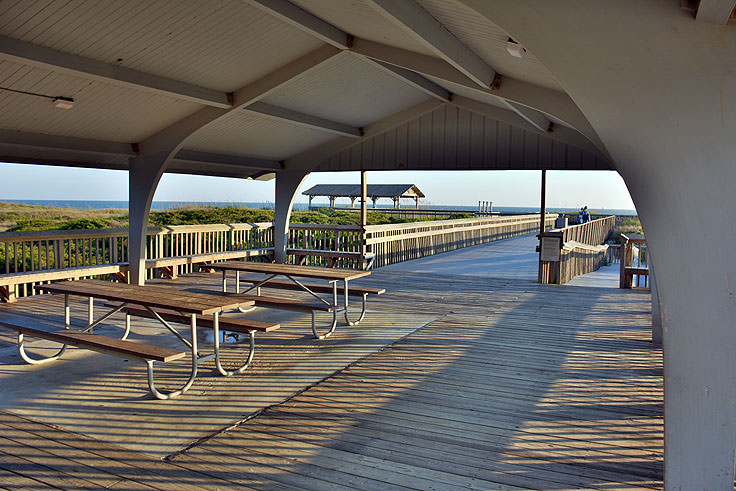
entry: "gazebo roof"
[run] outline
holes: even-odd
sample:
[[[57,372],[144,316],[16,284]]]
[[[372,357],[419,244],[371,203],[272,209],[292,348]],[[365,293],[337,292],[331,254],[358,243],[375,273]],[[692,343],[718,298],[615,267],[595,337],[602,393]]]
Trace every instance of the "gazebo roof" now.
[[[415,184],[367,184],[367,196],[374,198],[379,198],[383,197],[392,198],[399,197],[414,198],[416,197],[421,198],[426,197]],[[305,191],[301,194],[312,197],[317,196],[348,197],[361,197],[361,187],[357,184],[321,184],[316,185]]]

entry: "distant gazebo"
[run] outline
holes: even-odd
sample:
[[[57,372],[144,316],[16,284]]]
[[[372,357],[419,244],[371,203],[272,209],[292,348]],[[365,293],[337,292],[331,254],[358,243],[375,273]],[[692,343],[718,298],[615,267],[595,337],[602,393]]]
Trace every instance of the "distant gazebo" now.
[[[373,184],[367,186],[367,196],[373,201],[373,208],[376,208],[376,203],[379,198],[389,198],[393,200],[394,208],[400,208],[400,198],[407,198],[414,199],[415,204],[415,208],[418,208],[418,201],[425,196],[416,185],[410,184]],[[309,196],[309,207],[311,210],[313,198],[317,196],[325,196],[329,198],[329,207],[334,208],[336,197],[346,197],[351,199],[351,207],[354,207],[356,199],[361,198],[361,186],[358,184],[322,184],[316,185],[301,194]]]

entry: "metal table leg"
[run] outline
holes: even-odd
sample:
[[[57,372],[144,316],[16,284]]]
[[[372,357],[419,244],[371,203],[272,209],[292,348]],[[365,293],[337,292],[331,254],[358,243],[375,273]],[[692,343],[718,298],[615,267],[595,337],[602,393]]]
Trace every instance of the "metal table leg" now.
[[[199,359],[197,345],[197,334],[196,315],[191,313],[190,320],[191,346],[192,357],[191,364],[191,373],[189,379],[180,389],[168,392],[160,391],[155,387],[154,376],[154,360],[146,360],[147,366],[149,388],[154,397],[161,400],[171,399],[180,395],[187,391],[192,385],[196,377]]]

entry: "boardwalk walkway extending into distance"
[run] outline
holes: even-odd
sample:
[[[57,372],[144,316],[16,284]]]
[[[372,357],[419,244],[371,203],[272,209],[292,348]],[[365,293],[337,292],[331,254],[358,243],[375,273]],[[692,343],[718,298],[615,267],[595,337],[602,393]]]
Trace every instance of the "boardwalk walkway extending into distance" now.
[[[364,327],[339,327],[334,337],[320,342],[308,337],[309,316],[260,310],[253,315],[282,322],[282,329],[258,338],[255,364],[246,374],[228,379],[211,375],[209,364],[184,398],[171,401],[152,401],[146,393],[143,367],[114,358],[71,349],[67,359],[40,368],[23,365],[6,334],[0,342],[0,402],[0,489],[113,489],[117,490],[284,489],[623,489],[662,488],[662,352],[650,344],[650,300],[648,291],[588,286],[536,284],[522,256],[535,253],[518,251],[526,236],[379,269],[361,284],[387,287],[387,294],[371,301]],[[1,306],[0,317],[29,322],[36,316],[59,317],[60,298],[44,297]],[[217,289],[220,276],[201,273],[169,282],[185,288]],[[133,339],[169,340],[149,320],[135,320]],[[83,318],[83,305],[73,305],[74,313]],[[507,260],[506,268],[494,263],[493,256]],[[185,367],[172,368],[172,377]]]

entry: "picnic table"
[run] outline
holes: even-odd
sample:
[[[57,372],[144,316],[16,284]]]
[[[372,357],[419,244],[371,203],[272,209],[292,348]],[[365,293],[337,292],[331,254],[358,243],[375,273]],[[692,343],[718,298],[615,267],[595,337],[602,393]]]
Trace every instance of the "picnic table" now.
[[[220,358],[220,312],[254,305],[254,300],[216,294],[189,292],[169,287],[148,285],[142,286],[96,280],[81,280],[41,285],[36,288],[51,293],[64,295],[64,329],[49,331],[1,322],[0,325],[16,330],[18,334],[18,347],[21,357],[27,362],[33,364],[45,363],[58,359],[69,345],[144,360],[147,366],[149,390],[157,399],[168,399],[182,394],[190,388],[196,378],[198,363],[214,359],[218,370],[224,375],[238,373],[243,370],[229,371],[223,369]],[[182,342],[191,351],[191,372],[187,381],[179,389],[166,392],[157,389],[154,382],[154,362],[168,362],[185,357],[187,352],[147,345],[127,340],[130,330],[130,309],[141,309],[151,317],[156,319]],[[64,344],[54,355],[39,359],[29,356],[24,347],[24,333]],[[126,313],[122,336],[118,339],[92,333],[95,327],[121,310]],[[84,297],[88,299],[87,327],[81,330],[71,329],[70,296]],[[214,353],[206,355],[201,355],[197,341],[198,322],[214,330]],[[109,311],[95,320],[93,302],[95,298],[115,302]],[[169,324],[168,320],[178,321],[187,320],[190,326],[190,338],[186,339]],[[250,350],[246,366],[252,358],[253,339],[251,330]],[[237,320],[234,327],[229,319],[224,321],[228,329],[237,329]]]
[[[367,294],[384,294],[385,289],[359,287],[351,289],[349,285],[350,281],[371,275],[369,271],[350,269],[341,269],[285,264],[262,263],[239,261],[228,261],[209,265],[210,269],[222,271],[222,290],[227,293],[227,272],[235,272],[235,295],[243,299],[253,299],[256,306],[312,311],[312,330],[315,338],[323,339],[331,335],[336,327],[338,314],[343,313],[346,323],[351,326],[357,325],[366,315]],[[318,301],[306,303],[298,300],[260,295],[263,286],[273,288],[299,290],[309,294]],[[332,323],[326,334],[319,334],[316,327],[315,314],[318,310],[332,313]],[[354,321],[350,320],[348,311],[350,295],[362,295],[362,308],[359,318]],[[261,275],[257,278],[241,278],[241,273],[253,273]],[[339,283],[342,283],[343,304],[338,304]],[[324,284],[304,282],[303,278],[322,280]],[[240,286],[241,280],[252,284],[242,292]],[[331,293],[331,299],[327,300],[318,293]],[[256,295],[246,295],[252,290],[256,290]]]

